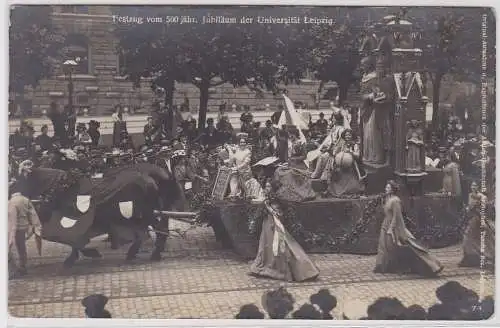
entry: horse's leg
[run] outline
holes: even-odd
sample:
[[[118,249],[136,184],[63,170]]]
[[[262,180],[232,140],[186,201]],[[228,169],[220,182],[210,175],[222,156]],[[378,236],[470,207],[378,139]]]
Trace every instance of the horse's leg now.
[[[138,232],[134,232],[134,240],[129,248],[127,253],[126,260],[128,261],[136,259],[142,243],[142,240]]]
[[[164,252],[166,248],[166,245],[167,239],[169,235],[169,219],[168,217],[164,217],[156,224],[155,229],[158,231],[155,244],[155,247],[159,249],[160,252]]]
[[[73,247],[71,252],[64,262],[64,267],[68,268],[72,267],[79,258],[79,251],[78,249]]]
[[[156,229],[159,231],[156,233],[156,239],[153,251],[151,254],[151,261],[160,261],[161,259],[161,253],[165,251],[165,247],[167,243],[167,235],[164,233],[166,225],[168,229],[168,221],[168,220],[162,220],[156,225]],[[167,223],[164,223],[164,221],[167,221]]]

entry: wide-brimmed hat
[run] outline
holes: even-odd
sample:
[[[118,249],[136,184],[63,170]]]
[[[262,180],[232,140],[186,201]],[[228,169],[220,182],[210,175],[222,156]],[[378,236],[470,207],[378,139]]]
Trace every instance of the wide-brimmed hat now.
[[[172,155],[172,158],[185,157],[187,154],[185,150],[183,149],[179,149],[181,150],[175,150]]]
[[[84,298],[81,303],[85,308],[85,312],[88,317],[93,318],[112,318],[109,312],[104,309],[108,301],[107,297],[101,294],[93,294]]]

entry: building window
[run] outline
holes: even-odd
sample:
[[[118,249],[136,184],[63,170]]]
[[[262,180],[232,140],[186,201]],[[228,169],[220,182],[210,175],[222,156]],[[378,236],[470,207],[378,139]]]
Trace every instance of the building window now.
[[[78,5],[63,5],[65,6],[61,6],[61,12],[63,13],[82,14],[87,14],[89,13],[88,6]]]
[[[78,62],[78,65],[74,69],[74,74],[90,74],[90,50],[87,37],[83,35],[77,34],[72,35],[68,35],[66,39],[66,45],[64,48],[64,55],[67,60],[74,60]]]

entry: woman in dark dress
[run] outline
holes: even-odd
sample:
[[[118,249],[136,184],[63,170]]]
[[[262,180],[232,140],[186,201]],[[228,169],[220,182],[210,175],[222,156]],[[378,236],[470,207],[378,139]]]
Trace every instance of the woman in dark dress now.
[[[251,267],[250,272],[251,275],[287,281],[301,281],[312,280],[318,277],[319,271],[302,248],[286,230],[281,222],[282,214],[277,201],[273,200],[272,196],[277,188],[268,182],[265,189],[267,199],[263,202],[268,215],[264,218],[260,237],[258,253]]]
[[[439,261],[430,254],[427,249],[417,243],[416,239],[406,228],[403,218],[401,200],[396,194],[400,187],[392,180],[386,184],[386,197],[384,205],[384,213],[385,217],[381,229],[379,240],[376,262],[375,273],[416,273],[425,276],[435,276],[441,272],[443,268]]]

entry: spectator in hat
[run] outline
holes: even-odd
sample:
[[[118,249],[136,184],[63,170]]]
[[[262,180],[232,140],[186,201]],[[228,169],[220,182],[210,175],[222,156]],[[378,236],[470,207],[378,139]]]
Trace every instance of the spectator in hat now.
[[[321,310],[323,320],[332,320],[333,318],[330,312],[335,308],[337,304],[337,300],[335,296],[331,295],[329,289],[321,289],[317,293],[310,296],[310,302],[318,306]]]
[[[101,294],[95,294],[85,297],[81,302],[85,309],[85,316],[88,318],[112,318],[111,314],[105,308],[108,301],[107,297]]]
[[[407,312],[406,317],[408,320],[426,320],[427,318],[427,313],[425,309],[422,306],[418,305],[411,305],[411,306],[407,308]]]
[[[36,211],[32,203],[25,195],[22,181],[13,185],[11,191],[11,196],[8,202],[8,244],[10,263],[14,265],[13,254],[12,249],[14,245],[17,251],[18,259],[17,274],[24,275],[27,273],[27,254],[26,241],[33,233],[40,238],[42,226]],[[20,168],[21,176],[25,176],[30,173],[33,165],[31,161],[26,161],[20,164]]]
[[[269,291],[263,295],[262,300],[262,305],[268,314],[271,319],[285,319],[287,316],[293,309],[295,301],[294,297],[283,287],[278,288],[280,289]]]
[[[367,311],[369,319],[374,320],[406,320],[407,308],[396,298],[381,297],[368,307]]]
[[[204,130],[202,134],[199,138],[201,143],[205,148],[209,149],[213,149],[217,146],[219,139],[219,132],[215,127],[213,118],[208,118],[206,122],[207,126]]]
[[[234,134],[234,130],[229,120],[227,115],[223,115],[218,123],[217,122],[216,128],[218,132],[218,143],[221,144],[227,143],[232,141]]]
[[[311,304],[303,304],[297,311],[293,312],[292,317],[295,319],[318,320],[322,320],[322,313]]]
[[[92,146],[96,147],[100,144],[101,134],[99,130],[100,126],[100,124],[99,122],[95,120],[91,120],[89,123],[89,128],[88,132],[92,141]]]
[[[53,124],[54,132],[54,137],[58,138],[64,145],[67,141],[67,136],[68,138],[67,132],[65,128],[65,124],[68,119],[66,112],[60,110],[56,102],[51,102],[48,116]]]
[[[148,116],[146,125],[144,126],[143,133],[145,141],[145,144],[149,147],[151,147],[153,145],[154,141],[154,135],[156,131],[156,129],[153,123],[153,119],[152,116]]]
[[[264,313],[262,313],[256,305],[252,304],[248,304],[241,306],[239,313],[235,315],[235,319],[264,319]]]
[[[250,112],[250,106],[246,105],[245,104],[244,109],[245,111],[241,114],[240,118],[241,124],[241,129],[240,127],[241,132],[249,133],[250,135],[251,131],[252,123],[253,119],[253,115]]]
[[[263,140],[270,140],[275,134],[275,130],[273,129],[273,125],[271,120],[267,120],[264,128],[260,133],[260,139]]]
[[[76,129],[77,133],[76,138],[76,143],[80,145],[89,145],[93,142],[87,130],[85,123],[81,122],[79,124],[78,122]]]
[[[121,141],[119,145],[119,148],[124,151],[128,151],[132,150],[133,151],[135,149],[134,144],[132,138],[127,131],[122,131],[121,134]]]
[[[44,124],[41,128],[41,134],[35,138],[35,144],[39,146],[41,151],[46,151],[51,149],[52,147],[52,139],[48,134],[48,126]]]

